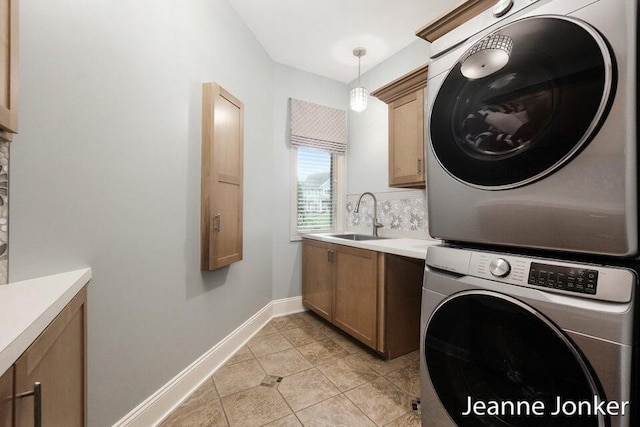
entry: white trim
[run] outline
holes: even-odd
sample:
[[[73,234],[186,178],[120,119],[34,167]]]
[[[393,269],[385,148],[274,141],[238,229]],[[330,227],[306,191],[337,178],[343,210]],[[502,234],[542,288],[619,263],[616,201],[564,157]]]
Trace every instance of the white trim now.
[[[266,324],[274,317],[305,311],[302,305],[302,297],[293,297],[284,299],[272,301],[187,367],[115,424],[114,427],[145,427],[157,425],[172,412],[189,396],[211,376]]]
[[[346,154],[329,153],[332,155],[334,163],[334,181],[336,189],[334,194],[335,198],[335,211],[334,216],[335,226],[331,229],[305,230],[304,234],[324,232],[332,232],[339,233],[344,231],[346,202]],[[290,149],[290,242],[302,241],[301,235],[297,230],[297,221],[296,223],[297,212],[297,147],[293,146]]]
[[[302,304],[302,296],[297,296],[273,301],[273,317],[278,317],[301,312],[306,311]]]

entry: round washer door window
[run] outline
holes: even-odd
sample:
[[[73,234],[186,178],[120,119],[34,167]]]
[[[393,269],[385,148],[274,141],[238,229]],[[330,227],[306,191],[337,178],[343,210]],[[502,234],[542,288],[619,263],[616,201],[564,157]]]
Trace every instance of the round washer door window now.
[[[614,93],[614,63],[607,44],[598,32],[582,21],[563,17],[532,17],[513,22],[488,35],[469,48],[443,81],[433,105],[430,121],[431,146],[438,161],[453,177],[471,186],[494,190],[511,188],[532,182],[556,170],[572,158],[595,135],[607,112]]]
[[[557,400],[578,402],[584,400],[593,402],[595,396],[602,400],[597,383],[588,364],[568,338],[548,320],[530,307],[511,297],[488,291],[467,291],[456,295],[442,303],[433,313],[428,323],[425,339],[425,355],[428,374],[441,403],[458,426],[469,427],[527,426],[536,427],[600,427],[605,425],[604,416],[552,415],[557,406]],[[500,409],[499,413],[467,414],[470,402],[482,401],[489,407],[492,402],[544,402],[543,415],[525,414],[516,415],[510,408]]]

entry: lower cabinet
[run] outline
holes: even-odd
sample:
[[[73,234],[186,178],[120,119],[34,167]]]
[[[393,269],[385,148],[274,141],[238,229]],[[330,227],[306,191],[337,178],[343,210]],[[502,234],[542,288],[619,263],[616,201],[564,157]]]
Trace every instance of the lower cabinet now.
[[[332,320],[333,288],[333,284],[334,280],[332,258],[334,254],[329,245],[324,243],[311,240],[304,240],[303,247],[303,305],[315,312],[315,313],[329,321]]]
[[[421,292],[424,261],[336,244],[327,243],[310,239],[303,239],[303,305],[368,346],[389,358],[400,356],[419,348],[419,325]]]
[[[338,245],[334,245],[334,284],[333,323],[340,328],[368,346],[375,349],[378,343],[377,330],[378,315],[377,310],[378,274],[378,252]]]
[[[15,375],[10,392],[1,396],[14,396],[13,403],[0,402],[3,409],[13,404],[14,422],[16,427],[34,426],[38,405],[43,426],[58,426],[73,427],[86,425],[86,377],[86,338],[86,288],[83,288],[37,338],[0,380],[0,390],[5,391],[5,375]],[[5,415],[0,416],[0,427],[11,426],[10,422],[5,421]],[[36,383],[40,383],[40,397],[31,393],[36,389]],[[5,413],[2,409],[0,414]]]

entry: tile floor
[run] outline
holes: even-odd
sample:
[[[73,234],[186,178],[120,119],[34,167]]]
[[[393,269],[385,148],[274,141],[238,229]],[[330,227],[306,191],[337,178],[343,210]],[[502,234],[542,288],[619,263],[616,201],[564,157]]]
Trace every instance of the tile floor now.
[[[374,426],[417,427],[421,425],[420,416],[412,410],[411,401],[419,397],[419,357],[417,351],[390,361],[384,361],[348,336],[313,314],[306,312],[273,319],[161,424],[162,427],[185,426],[269,426],[273,427],[314,426]]]

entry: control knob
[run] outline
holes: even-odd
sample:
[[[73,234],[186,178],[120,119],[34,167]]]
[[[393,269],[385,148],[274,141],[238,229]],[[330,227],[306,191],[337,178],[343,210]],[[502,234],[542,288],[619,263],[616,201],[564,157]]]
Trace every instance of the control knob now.
[[[494,6],[493,11],[493,16],[497,18],[499,18],[503,16],[507,13],[509,12],[513,5],[513,0],[501,0]]]
[[[492,275],[496,277],[505,277],[510,273],[511,269],[509,262],[502,258],[497,258],[490,262],[489,270]]]

